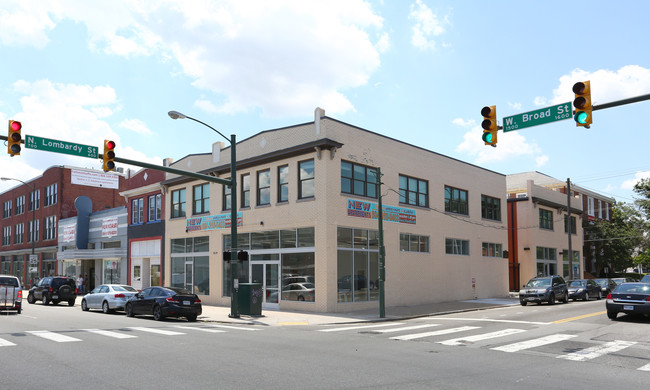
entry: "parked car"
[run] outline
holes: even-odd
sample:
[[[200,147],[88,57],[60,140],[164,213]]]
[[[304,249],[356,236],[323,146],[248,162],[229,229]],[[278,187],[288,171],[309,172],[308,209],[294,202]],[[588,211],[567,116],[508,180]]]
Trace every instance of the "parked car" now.
[[[619,312],[635,315],[639,314],[650,314],[650,283],[631,282],[629,283],[623,283],[617,286],[606,298],[606,308],[608,318],[615,320]]]
[[[126,316],[131,317],[142,314],[147,315],[153,315],[154,320],[160,321],[166,317],[184,317],[191,322],[196,321],[197,317],[202,314],[202,308],[201,301],[198,296],[184,289],[175,287],[149,287],[134,295],[127,300],[125,307]]]
[[[22,288],[20,280],[18,277],[11,275],[0,275],[0,310],[9,310],[16,311],[19,315],[22,310]]]
[[[77,294],[75,279],[65,276],[51,276],[43,278],[34,286],[29,290],[27,298],[28,303],[32,304],[41,299],[43,305],[47,305],[51,302],[55,305],[62,301],[67,301],[69,306],[74,306]]]
[[[650,283],[650,274],[646,274],[648,275],[644,275],[641,279],[640,282],[645,283]]]
[[[631,282],[637,282],[637,280],[632,279],[634,278],[626,277],[620,277],[616,278],[612,278],[613,281],[617,283],[617,285],[619,284]]]
[[[352,281],[354,281],[354,290],[358,290],[368,288],[373,290],[375,285],[372,280],[368,281],[366,277],[362,275],[348,275],[341,277],[338,281],[338,290],[352,290]]]
[[[315,294],[315,285],[312,283],[293,283],[282,287],[282,300],[301,301],[309,301],[313,302]]]
[[[295,283],[315,283],[315,281],[314,276],[299,276],[293,275],[295,276],[290,276],[283,278],[282,283],[283,287],[284,286]]]
[[[575,280],[568,281],[568,286],[569,298],[574,300],[581,299],[587,302],[592,296],[599,300],[602,298],[602,291],[600,286],[594,280],[590,279],[579,279]]]
[[[567,303],[569,295],[567,285],[564,279],[558,275],[554,275],[552,276],[543,276],[530,279],[519,292],[520,304],[525,307],[528,302],[535,302],[539,304],[546,302],[553,305],[557,299],[561,299],[562,302]]]
[[[616,282],[611,279],[607,278],[602,278],[598,279],[594,279],[594,280],[601,288],[601,296],[605,297],[617,286]]]
[[[91,309],[100,309],[105,313],[109,313],[115,310],[123,310],[128,299],[137,293],[137,290],[131,286],[127,285],[111,284],[105,284],[97,287],[84,296],[81,302],[81,308],[83,311],[87,311]]]

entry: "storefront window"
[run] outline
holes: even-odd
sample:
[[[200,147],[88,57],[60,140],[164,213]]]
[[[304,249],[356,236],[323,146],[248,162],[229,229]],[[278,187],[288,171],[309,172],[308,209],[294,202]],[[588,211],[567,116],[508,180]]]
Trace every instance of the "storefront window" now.
[[[315,302],[315,257],[313,252],[308,253],[291,253],[282,255],[282,300]]]
[[[376,241],[378,231],[339,227],[337,234],[338,239],[337,276],[338,302],[352,302],[374,300],[378,300],[378,253]]]
[[[159,286],[161,285],[160,280],[160,265],[151,265],[151,281],[150,285],[153,286]]]
[[[120,262],[116,260],[105,260],[104,263],[104,283],[111,284],[116,283],[120,283],[121,278],[120,277]],[[68,276],[74,276],[77,270],[71,269],[69,274],[67,269],[65,274]]]
[[[209,238],[205,235],[200,237],[173,239],[171,241],[172,254],[171,261],[171,285],[174,287],[184,288],[197,294],[209,295],[209,256],[207,256],[209,249]],[[160,279],[159,268],[157,278]],[[153,267],[152,269],[152,279],[153,277]]]
[[[183,257],[173,257],[171,260],[171,283],[172,287],[184,288],[184,274],[185,268],[184,270],[185,258]]]
[[[199,257],[194,257],[194,293],[202,295],[209,295],[209,256],[203,256]]]

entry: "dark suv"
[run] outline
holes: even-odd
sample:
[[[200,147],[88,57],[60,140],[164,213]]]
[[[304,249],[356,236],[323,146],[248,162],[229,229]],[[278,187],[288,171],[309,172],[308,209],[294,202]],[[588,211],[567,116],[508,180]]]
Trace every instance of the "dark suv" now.
[[[561,299],[562,302],[567,303],[569,295],[567,285],[565,281],[561,276],[555,275],[543,276],[532,278],[519,292],[520,303],[523,307],[529,302],[535,302],[539,304],[543,302],[547,302],[550,304],[554,304],[556,299]]]
[[[34,286],[29,290],[27,298],[28,303],[33,304],[38,300],[42,301],[43,305],[47,305],[51,302],[57,304],[62,301],[67,301],[69,306],[74,306],[76,298],[76,290],[75,281],[73,278],[64,276],[50,276],[42,279]]]

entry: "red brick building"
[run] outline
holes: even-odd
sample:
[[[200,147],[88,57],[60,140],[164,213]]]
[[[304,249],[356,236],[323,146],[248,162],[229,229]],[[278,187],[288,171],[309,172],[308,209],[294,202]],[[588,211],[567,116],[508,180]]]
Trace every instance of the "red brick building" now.
[[[85,195],[92,200],[93,212],[125,205],[124,198],[118,193],[124,189],[125,179],[121,173],[106,173],[90,169],[62,166],[53,166],[44,171],[42,175],[28,180],[16,177],[2,177],[3,181],[8,180],[16,182],[16,186],[0,194],[0,204],[2,208],[2,218],[0,218],[0,232],[2,239],[0,250],[0,273],[17,275],[28,288],[33,281],[44,276],[61,273],[57,262],[58,222],[62,219],[77,216],[77,211],[73,203],[78,196]]]

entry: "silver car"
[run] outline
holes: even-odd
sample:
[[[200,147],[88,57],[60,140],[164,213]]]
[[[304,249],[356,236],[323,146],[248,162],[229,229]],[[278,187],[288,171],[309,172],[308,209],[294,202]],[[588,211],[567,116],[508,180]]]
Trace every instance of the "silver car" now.
[[[81,304],[82,311],[87,311],[90,309],[100,309],[105,313],[109,313],[115,310],[124,310],[126,302],[131,296],[135,295],[138,291],[130,285],[110,284],[105,284],[97,287],[83,297]]]

